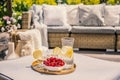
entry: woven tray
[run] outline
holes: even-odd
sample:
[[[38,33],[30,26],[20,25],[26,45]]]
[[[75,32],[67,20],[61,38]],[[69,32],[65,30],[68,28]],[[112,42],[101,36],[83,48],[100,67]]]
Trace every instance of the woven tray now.
[[[58,71],[51,71],[46,69],[42,67],[37,67],[38,65],[39,64],[43,62],[39,60],[40,61],[36,60],[38,61],[34,61],[31,66],[32,69],[38,72],[48,74],[60,75],[61,74],[68,74],[73,72],[73,70],[74,72],[76,68],[76,64],[74,64],[70,67],[72,68],[66,69],[65,69]]]

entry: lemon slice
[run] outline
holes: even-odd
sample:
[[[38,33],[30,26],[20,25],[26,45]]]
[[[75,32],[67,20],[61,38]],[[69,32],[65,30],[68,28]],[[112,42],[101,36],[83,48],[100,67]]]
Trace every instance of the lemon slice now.
[[[33,53],[33,55],[34,59],[38,59],[38,58],[42,57],[42,51],[40,50],[35,50]]]
[[[32,65],[34,66],[38,65],[42,63],[42,60],[37,60],[33,62]]]
[[[53,54],[60,55],[61,53],[61,48],[57,47],[56,46],[53,50]]]
[[[73,57],[73,48],[69,46],[63,46],[62,48],[62,52],[66,57],[71,58]]]

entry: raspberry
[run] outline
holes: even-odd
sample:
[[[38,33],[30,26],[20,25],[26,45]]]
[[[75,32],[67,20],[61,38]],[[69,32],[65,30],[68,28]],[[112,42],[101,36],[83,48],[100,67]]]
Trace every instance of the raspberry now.
[[[43,60],[43,64],[47,65],[48,66],[57,67],[64,66],[64,64],[65,64],[63,60],[58,58],[53,57],[49,57],[51,58],[47,58],[44,62]]]

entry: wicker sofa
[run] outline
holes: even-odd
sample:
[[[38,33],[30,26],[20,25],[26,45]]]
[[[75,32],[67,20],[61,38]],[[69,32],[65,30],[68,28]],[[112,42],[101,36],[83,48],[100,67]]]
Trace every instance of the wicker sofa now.
[[[48,35],[48,39],[49,47],[54,47],[58,46],[61,47],[61,38],[64,37],[75,37],[74,48],[78,48],[97,49],[120,49],[120,27],[119,29],[120,21],[120,5],[106,5],[102,4],[98,5],[85,5],[81,4],[79,5],[59,5],[55,6],[47,5],[34,5],[30,8],[30,12],[28,13],[29,15],[32,11],[32,17],[31,17],[33,25],[35,25],[37,21],[40,25],[42,23],[46,25],[47,25]],[[23,21],[25,21],[24,18]]]

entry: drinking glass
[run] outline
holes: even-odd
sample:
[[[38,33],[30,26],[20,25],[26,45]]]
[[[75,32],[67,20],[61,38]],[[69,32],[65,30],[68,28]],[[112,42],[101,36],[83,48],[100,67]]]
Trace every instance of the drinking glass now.
[[[60,40],[62,40],[62,48],[64,46],[68,46],[73,48],[74,42],[74,38],[72,37],[64,37]]]
[[[63,58],[66,64],[67,64],[66,68],[70,68],[74,63],[74,56],[73,52],[74,38],[72,37],[65,37],[61,39],[62,43],[62,51],[64,55]]]

